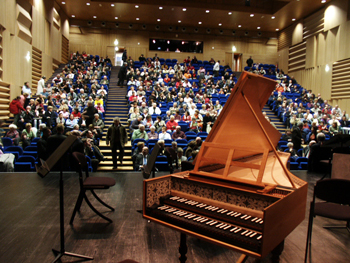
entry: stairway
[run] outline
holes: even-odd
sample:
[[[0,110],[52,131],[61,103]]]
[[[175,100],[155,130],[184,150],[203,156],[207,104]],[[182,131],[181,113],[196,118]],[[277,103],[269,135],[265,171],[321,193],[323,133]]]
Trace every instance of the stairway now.
[[[266,103],[262,111],[267,113],[265,114],[269,117],[270,121],[274,123],[278,131],[283,134],[285,133],[286,127],[280,120],[276,114],[270,108]]]
[[[127,102],[125,98],[127,92],[126,88],[117,87],[118,76],[118,72],[120,67],[112,67],[109,87],[108,94],[108,98],[106,106],[105,121],[105,127],[103,131],[103,136],[99,146],[101,151],[107,159],[99,163],[98,171],[113,171],[113,167],[112,157],[111,152],[110,146],[106,146],[106,137],[107,131],[109,126],[113,124],[113,119],[118,116],[122,125],[126,128],[127,134],[129,134],[128,121],[128,111]],[[114,171],[122,170],[123,171],[133,171],[133,165],[131,157],[131,143],[130,138],[124,149],[124,156],[123,163],[121,166],[118,161],[118,169]]]

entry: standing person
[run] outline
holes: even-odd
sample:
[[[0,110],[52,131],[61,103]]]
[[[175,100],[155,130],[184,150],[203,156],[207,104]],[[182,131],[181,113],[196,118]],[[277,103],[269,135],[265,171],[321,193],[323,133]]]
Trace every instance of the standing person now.
[[[20,100],[20,96],[17,96],[16,98],[12,100],[9,106],[9,109],[10,113],[14,114],[14,119],[13,123],[18,126],[18,122],[20,118],[21,111],[25,111],[24,107],[21,105]]]
[[[82,114],[83,115],[84,115],[86,120],[86,124],[87,128],[90,124],[92,124],[94,119],[94,115],[97,113],[98,115],[98,112],[96,108],[94,107],[92,102],[90,101],[88,101],[87,107]]]
[[[127,61],[127,51],[125,48],[122,55],[122,59],[124,63]]]
[[[251,58],[247,59],[246,64],[247,62],[247,66],[251,68],[253,64],[253,60],[251,56],[249,57]]]
[[[127,63],[126,62],[122,64],[124,65],[120,68],[118,75],[118,84],[116,85],[120,86],[123,86],[124,84],[124,80],[126,79],[127,69]]]
[[[26,99],[24,105],[28,105],[29,102],[31,97],[32,92],[28,82],[25,82],[23,87],[22,88],[22,94],[25,95],[23,94],[28,94],[28,96],[26,96]]]
[[[218,60],[215,64],[213,68],[213,73],[215,77],[218,77],[219,75],[220,65],[220,61]]]
[[[122,164],[124,153],[124,147],[127,142],[127,135],[125,127],[120,124],[120,119],[117,117],[113,119],[113,123],[108,129],[106,137],[106,146],[110,145],[112,151],[113,169],[117,169],[117,149],[119,149],[119,160],[121,164]]]
[[[298,122],[297,127],[293,129],[292,136],[292,141],[294,145],[294,149],[298,150],[299,149],[301,148],[302,140],[302,132],[303,124],[302,122]]]
[[[43,93],[45,86],[45,81],[46,77],[44,76],[42,76],[42,77],[38,82],[37,90],[36,95],[39,95]]]

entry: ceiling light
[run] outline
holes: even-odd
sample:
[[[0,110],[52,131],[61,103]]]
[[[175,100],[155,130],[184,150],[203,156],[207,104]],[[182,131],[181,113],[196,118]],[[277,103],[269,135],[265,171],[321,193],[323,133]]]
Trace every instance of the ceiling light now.
[[[178,23],[181,23],[181,20],[178,20]]]
[[[275,16],[272,16],[271,19],[275,19]]]
[[[292,21],[296,21],[295,17],[294,19],[293,17]]]
[[[214,49],[214,46],[211,48]]]
[[[139,18],[136,18],[136,20],[139,20]]]
[[[159,9],[162,10],[164,8],[160,6]]]
[[[239,29],[241,26],[242,25],[238,25]]]
[[[118,19],[118,17],[115,17],[115,19]]]
[[[72,15],[73,19],[75,16],[76,15]]]
[[[232,15],[232,12],[228,12],[228,15]]]
[[[202,24],[202,22],[198,22],[198,24]]]
[[[157,22],[160,22],[161,20],[162,19],[157,19]]]
[[[258,31],[260,28],[261,27],[257,27]]]
[[[93,18],[97,18],[97,16],[93,16]]]
[[[326,3],[326,0],[322,0],[321,3]]]
[[[222,26],[222,24],[220,23],[217,25]]]
[[[62,2],[62,4],[67,4],[64,2]]]
[[[112,4],[110,5],[113,7],[116,5]]]
[[[279,31],[278,27],[276,30],[277,31]]]
[[[186,11],[188,9],[184,8],[183,7],[182,11]]]
[[[254,14],[250,14],[250,17],[254,17]]]
[[[139,6],[137,5],[135,5],[135,8],[139,8]]]
[[[211,10],[206,10],[206,13],[209,13],[210,11]]]
[[[86,5],[90,6],[90,3],[86,3]]]
[[[138,45],[140,45],[140,43],[138,41]]]

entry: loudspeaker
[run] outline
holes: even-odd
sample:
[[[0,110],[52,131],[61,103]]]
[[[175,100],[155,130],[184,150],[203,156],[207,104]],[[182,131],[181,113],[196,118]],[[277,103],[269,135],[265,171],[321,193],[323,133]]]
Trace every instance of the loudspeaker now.
[[[173,30],[173,27],[171,26],[169,26],[168,30],[171,31]]]
[[[245,36],[248,36],[249,34],[249,32],[247,31],[245,31]]]
[[[133,24],[129,24],[129,27],[130,29],[133,28]]]
[[[185,32],[186,30],[186,28],[184,26],[182,29],[182,32]]]
[[[115,23],[115,27],[118,28],[119,27],[119,23]]]
[[[198,31],[198,28],[194,28],[194,32],[198,33],[199,29]]]
[[[91,26],[92,25],[92,21],[89,20],[87,23],[88,26]]]
[[[142,26],[142,29],[146,29],[147,27],[144,23]]]
[[[224,32],[225,31],[221,30],[218,32],[222,35]]]
[[[211,33],[211,29],[208,28],[206,31],[209,35]]]
[[[160,26],[158,25],[156,25],[155,28],[156,30],[160,30]]]
[[[262,36],[262,32],[258,32],[257,36],[258,34],[258,36]]]
[[[101,26],[104,27],[106,26],[106,22],[102,21],[104,22],[101,22]]]
[[[232,32],[232,35],[235,35],[236,33],[236,31],[234,29]]]

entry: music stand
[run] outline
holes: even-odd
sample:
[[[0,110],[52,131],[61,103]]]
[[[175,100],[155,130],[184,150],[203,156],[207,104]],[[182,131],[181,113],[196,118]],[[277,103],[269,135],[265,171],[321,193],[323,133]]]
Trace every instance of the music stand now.
[[[142,173],[144,178],[147,179],[150,177],[150,176],[152,172],[152,178],[156,177],[155,176],[155,162],[159,152],[160,147],[159,147],[158,143],[156,143],[153,149],[150,157],[148,161],[146,166],[145,166],[143,171]]]
[[[60,261],[63,256],[68,256],[77,258],[82,259],[79,261],[88,261],[94,258],[86,256],[77,254],[70,252],[65,251],[64,227],[64,214],[63,177],[63,167],[62,158],[70,148],[77,138],[76,136],[71,135],[66,138],[54,152],[49,157],[46,162],[40,158],[41,166],[36,165],[36,170],[39,176],[43,178],[49,173],[56,163],[60,162],[60,176],[59,183],[60,187],[59,191],[60,215],[60,250],[52,249],[55,256],[53,263]]]

